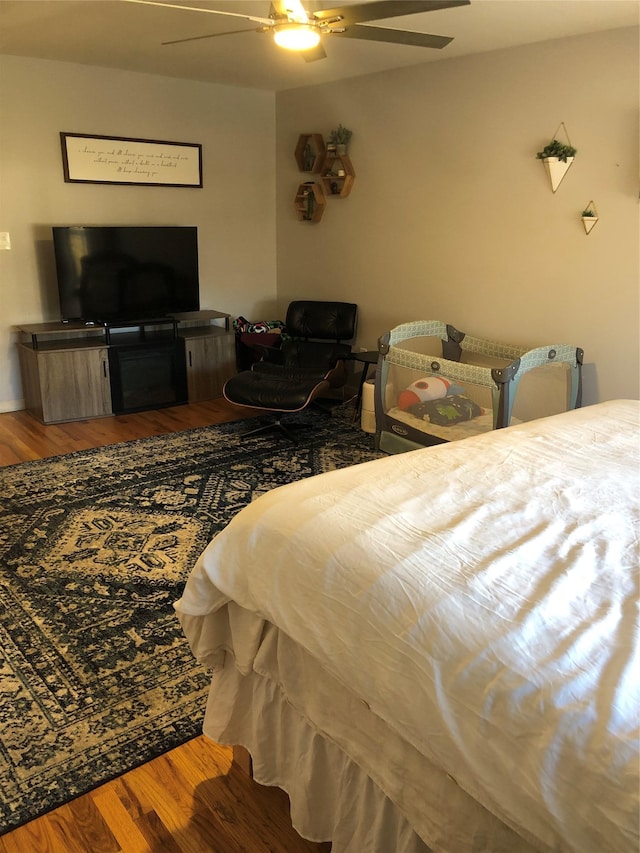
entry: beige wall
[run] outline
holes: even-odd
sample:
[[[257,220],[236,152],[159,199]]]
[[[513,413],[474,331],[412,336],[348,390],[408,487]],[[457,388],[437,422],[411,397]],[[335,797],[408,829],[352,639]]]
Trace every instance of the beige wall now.
[[[342,298],[360,305],[359,345],[374,348],[378,335],[406,319],[441,319],[473,334],[530,346],[565,341],[585,348],[585,402],[638,396],[639,265],[640,261],[638,31],[632,28],[423,65],[279,94],[15,57],[0,57],[0,231],[10,231],[13,250],[0,253],[0,412],[22,406],[12,324],[59,318],[50,232],[51,224],[196,224],[200,231],[202,305],[257,319],[280,316],[291,298]],[[202,142],[205,186],[202,190],[65,184],[62,177],[59,131]],[[327,133],[340,121],[355,131],[350,150],[357,176],[353,192],[347,199],[329,198],[323,222],[313,226],[296,220],[292,201],[300,179],[292,156],[299,132]],[[555,195],[535,154],[550,138],[563,121],[579,155]],[[602,219],[587,237],[578,214],[592,198]]]
[[[360,304],[359,344],[374,349],[378,335],[402,321],[441,319],[475,335],[530,346],[565,342],[585,348],[585,403],[638,395],[639,269],[639,144],[638,31],[630,28],[428,64],[277,95],[278,197],[278,294],[282,309],[292,297],[341,298]],[[299,132],[319,132],[326,136],[340,121],[355,132],[349,150],[358,177],[349,198],[329,198],[322,222],[312,225],[296,220],[292,202],[300,176],[292,156]],[[534,158],[563,121],[579,154],[556,194],[552,193],[543,164]],[[601,219],[586,237],[579,213],[593,199]]]
[[[2,56],[0,60],[0,230],[11,233],[12,251],[0,251],[0,412],[22,407],[22,398],[12,326],[17,323],[59,319],[51,233],[52,224],[170,224],[198,226],[202,306],[232,313],[273,314],[276,297],[275,227],[275,97],[270,93],[69,64]],[[59,131],[203,143],[203,189],[65,184],[63,179]]]

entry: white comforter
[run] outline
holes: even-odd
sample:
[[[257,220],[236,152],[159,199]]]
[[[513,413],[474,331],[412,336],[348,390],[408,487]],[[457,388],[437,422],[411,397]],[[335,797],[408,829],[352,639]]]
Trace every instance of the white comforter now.
[[[232,600],[279,627],[416,749],[451,775],[463,789],[496,816],[544,849],[582,853],[638,853],[639,627],[638,623],[639,533],[638,401],[618,401],[585,408],[460,442],[402,454],[311,478],[267,493],[237,515],[204,552],[176,606],[179,613],[195,616],[215,612]]]

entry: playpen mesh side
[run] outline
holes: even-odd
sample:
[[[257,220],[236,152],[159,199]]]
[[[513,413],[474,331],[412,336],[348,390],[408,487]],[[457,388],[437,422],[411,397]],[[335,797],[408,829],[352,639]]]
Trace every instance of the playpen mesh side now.
[[[557,411],[576,407],[579,386],[579,364],[577,356],[581,351],[572,346],[562,344],[531,349],[465,335],[459,343],[460,362],[442,356],[443,345],[450,340],[450,327],[440,321],[417,321],[396,326],[381,343],[384,360],[377,376],[376,413],[379,431],[391,431],[419,444],[433,444],[465,437],[518,422],[518,418],[512,418],[513,406],[520,380],[527,374],[536,382],[548,383],[548,368],[561,369],[562,377],[551,377],[556,383],[561,382],[565,396],[558,406]],[[398,407],[398,397],[401,390],[421,377],[439,377],[458,387],[458,393],[474,402],[482,411],[467,421],[445,426],[434,425]],[[553,413],[542,411],[538,416]],[[528,392],[523,386],[523,392],[526,397]],[[567,370],[572,375],[567,380]]]

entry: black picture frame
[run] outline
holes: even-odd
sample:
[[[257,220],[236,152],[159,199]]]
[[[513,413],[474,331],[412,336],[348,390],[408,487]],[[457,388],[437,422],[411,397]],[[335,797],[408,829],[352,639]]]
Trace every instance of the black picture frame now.
[[[152,186],[203,188],[202,156],[202,144],[188,143],[115,136],[60,132],[64,180],[68,183],[111,184]]]

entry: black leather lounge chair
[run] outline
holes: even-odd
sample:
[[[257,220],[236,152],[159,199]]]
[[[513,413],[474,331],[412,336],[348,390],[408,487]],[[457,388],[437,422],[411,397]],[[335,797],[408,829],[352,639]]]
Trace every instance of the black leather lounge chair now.
[[[357,306],[352,303],[325,301],[292,301],[287,310],[283,345],[278,349],[263,348],[263,359],[253,364],[250,370],[243,371],[228,380],[223,389],[224,396],[231,404],[272,412],[275,418],[244,434],[243,439],[273,430],[279,431],[295,443],[295,431],[303,427],[298,424],[287,425],[281,422],[284,414],[302,411],[316,398],[345,384],[347,374],[344,359],[351,351],[351,342],[356,334]]]

